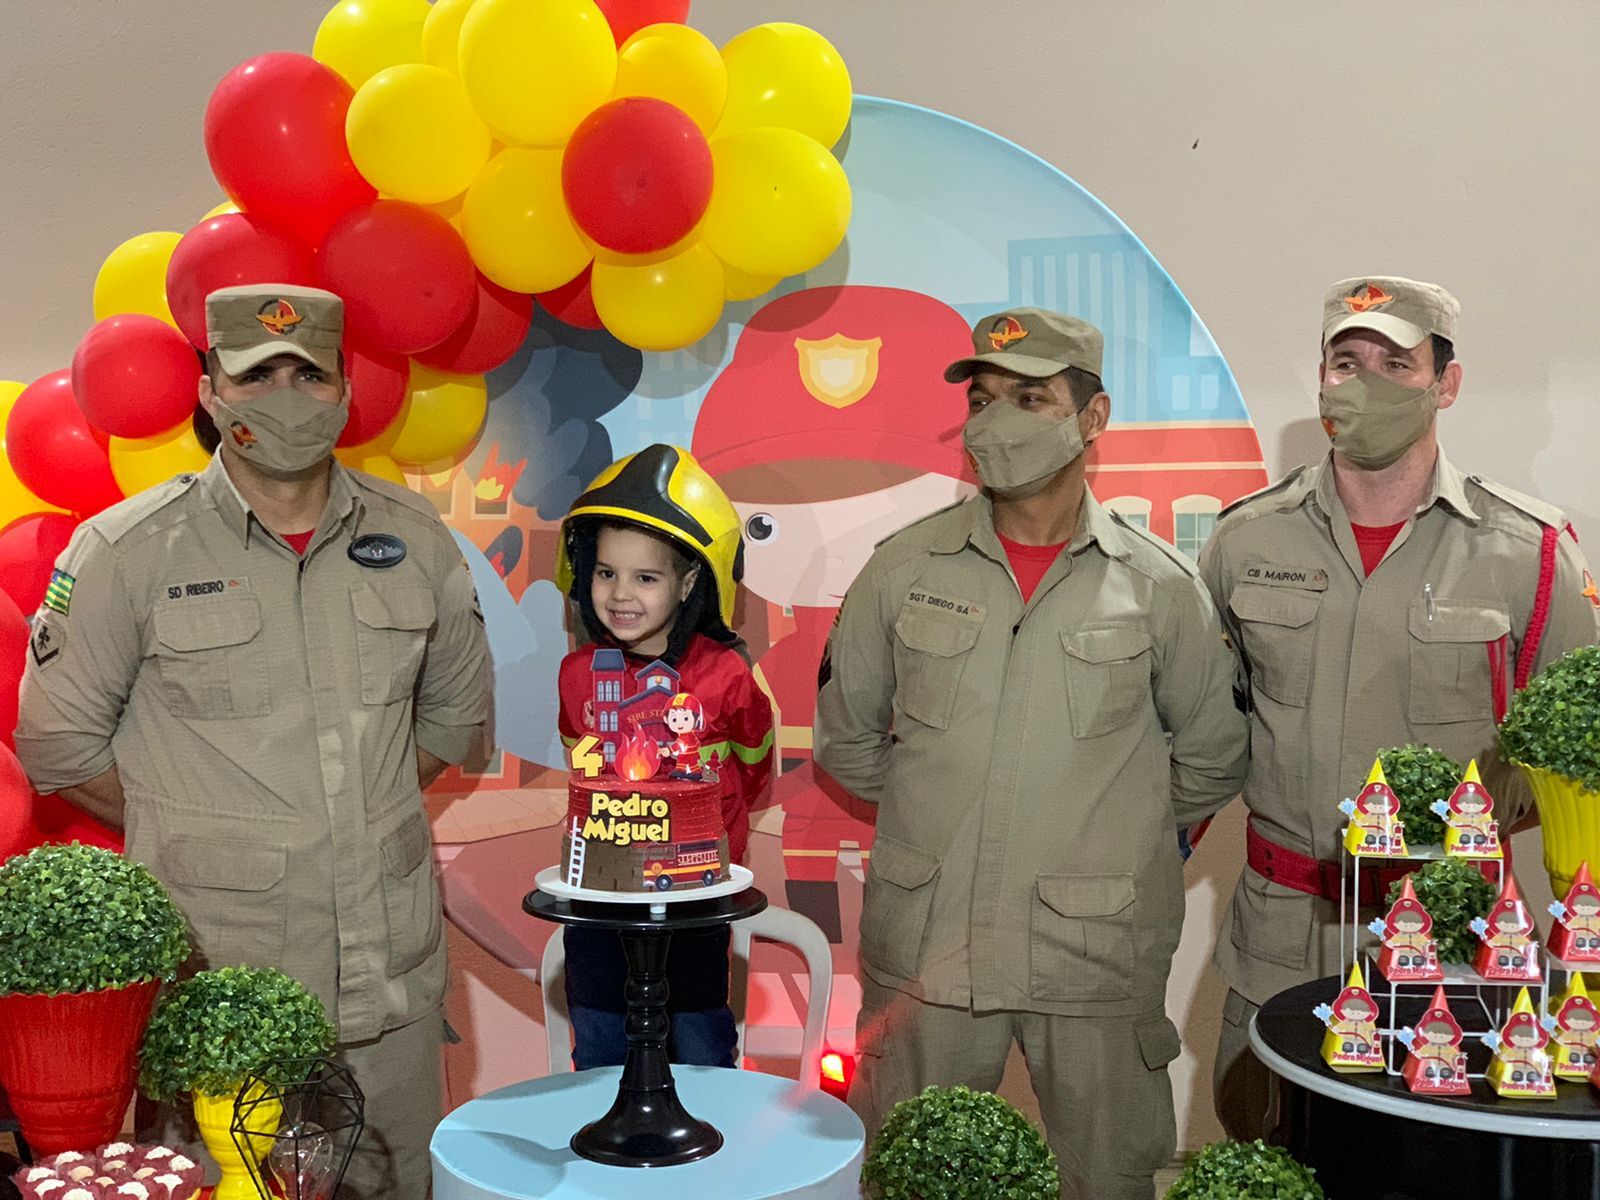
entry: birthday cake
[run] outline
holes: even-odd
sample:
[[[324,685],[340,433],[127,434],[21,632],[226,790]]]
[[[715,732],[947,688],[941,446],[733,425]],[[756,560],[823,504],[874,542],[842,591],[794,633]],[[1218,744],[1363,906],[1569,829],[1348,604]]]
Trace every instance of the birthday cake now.
[[[563,881],[573,887],[612,892],[637,892],[708,887],[729,879],[729,847],[722,810],[722,786],[715,756],[704,762],[697,736],[705,724],[695,697],[680,691],[677,672],[659,660],[630,675],[620,651],[598,648],[591,663],[593,694],[585,705],[585,725],[592,731],[572,748],[568,814],[564,825],[561,865]]]

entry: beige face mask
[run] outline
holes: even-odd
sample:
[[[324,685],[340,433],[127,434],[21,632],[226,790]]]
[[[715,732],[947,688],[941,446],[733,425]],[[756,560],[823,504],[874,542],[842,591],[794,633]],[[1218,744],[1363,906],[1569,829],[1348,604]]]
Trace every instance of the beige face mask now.
[[[277,478],[294,478],[329,458],[349,416],[348,404],[328,405],[293,388],[283,388],[253,399],[238,409],[216,398],[216,424],[223,437],[230,438],[237,452],[264,473]]]
[[[1424,435],[1439,406],[1439,381],[1425,389],[1409,388],[1362,369],[1350,378],[1319,392],[1319,411],[1335,450],[1354,465],[1365,470],[1379,470],[1393,464]]]
[[[992,403],[968,419],[963,430],[964,445],[975,461],[977,473],[984,487],[1010,498],[1021,498],[1041,490],[1058,473],[1082,454],[1086,448],[1075,413],[1061,420],[1022,410],[1011,403]]]

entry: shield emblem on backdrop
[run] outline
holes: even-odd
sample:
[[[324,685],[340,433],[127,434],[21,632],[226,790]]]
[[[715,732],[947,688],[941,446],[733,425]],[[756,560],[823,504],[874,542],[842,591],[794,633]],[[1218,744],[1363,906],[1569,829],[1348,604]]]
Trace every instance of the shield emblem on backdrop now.
[[[837,335],[823,340],[795,339],[799,372],[805,388],[815,399],[829,406],[842,409],[862,399],[872,389],[878,375],[881,338],[863,340]]]

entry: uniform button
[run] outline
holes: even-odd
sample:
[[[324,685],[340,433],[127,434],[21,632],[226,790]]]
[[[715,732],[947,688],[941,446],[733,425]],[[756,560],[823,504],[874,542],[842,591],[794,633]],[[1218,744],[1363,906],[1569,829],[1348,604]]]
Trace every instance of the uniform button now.
[[[1271,878],[1275,877],[1275,869],[1269,864],[1264,872],[1266,877]]]

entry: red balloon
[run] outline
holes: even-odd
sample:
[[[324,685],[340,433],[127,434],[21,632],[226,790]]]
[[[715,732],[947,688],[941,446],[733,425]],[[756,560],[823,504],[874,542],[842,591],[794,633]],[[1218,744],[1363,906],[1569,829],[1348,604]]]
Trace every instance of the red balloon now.
[[[351,384],[351,402],[349,419],[338,440],[338,446],[353,446],[368,442],[383,432],[397,417],[406,397],[411,366],[405,356],[351,347],[347,344],[345,350],[346,373]]]
[[[25,849],[33,828],[33,791],[19,762],[11,750],[0,745],[0,861]]]
[[[610,25],[616,42],[619,47],[640,28],[657,23],[686,23],[690,5],[689,0],[595,0]]]
[[[157,318],[140,314],[120,314],[98,322],[81,340],[73,359],[71,377],[74,396],[90,425],[109,435],[130,438],[150,437],[172,428],[193,414],[201,368],[194,347],[181,333]]]
[[[213,173],[228,195],[243,208],[315,247],[335,222],[349,210],[376,199],[376,190],[359,174],[348,153],[345,138],[346,116],[354,91],[337,73],[304,54],[277,52],[251,58],[229,72],[217,86],[207,106],[204,123],[205,148]]]
[[[562,157],[562,184],[567,206],[576,224],[597,243],[618,253],[641,254],[667,249],[688,235],[705,213],[712,191],[713,169],[709,144],[700,129],[682,110],[657,98],[624,96],[595,109],[575,130]]]
[[[34,828],[29,849],[38,844],[78,842],[119,852],[124,849],[124,837],[76,808],[57,795],[40,795],[33,796]]]
[[[14,750],[14,734],[18,713],[18,691],[25,666],[30,632],[28,622],[16,604],[8,595],[0,591],[0,743]]]
[[[11,523],[0,535],[0,592],[4,592],[22,613],[33,613],[40,607],[55,563],[66,547],[80,521],[75,516],[47,513],[28,516]]]
[[[233,213],[210,219],[188,231],[177,246],[167,269],[166,296],[178,326],[195,346],[206,349],[205,298],[213,291],[225,287],[264,283],[314,286],[318,277],[313,251],[253,214]]]
[[[511,291],[492,282],[479,273],[477,277],[477,290],[472,312],[460,328],[437,346],[416,356],[418,361],[434,369],[448,373],[474,375],[486,373],[508,361],[521,345],[531,324],[533,304],[532,296]]]
[[[461,237],[445,218],[425,208],[401,201],[380,200],[349,213],[332,228],[320,254],[321,286],[344,298],[347,332],[353,343],[412,356],[437,345],[453,334],[469,316],[476,293],[475,267]]]
[[[537,294],[535,298],[553,316],[568,325],[585,330],[599,330],[605,327],[595,308],[591,289],[592,263],[578,276],[568,283],[550,291]]]
[[[122,494],[112,475],[104,435],[95,435],[74,398],[71,371],[63,369],[34,380],[18,397],[7,420],[5,443],[10,464],[23,485],[47,503],[84,515],[91,515],[122,499]]]

